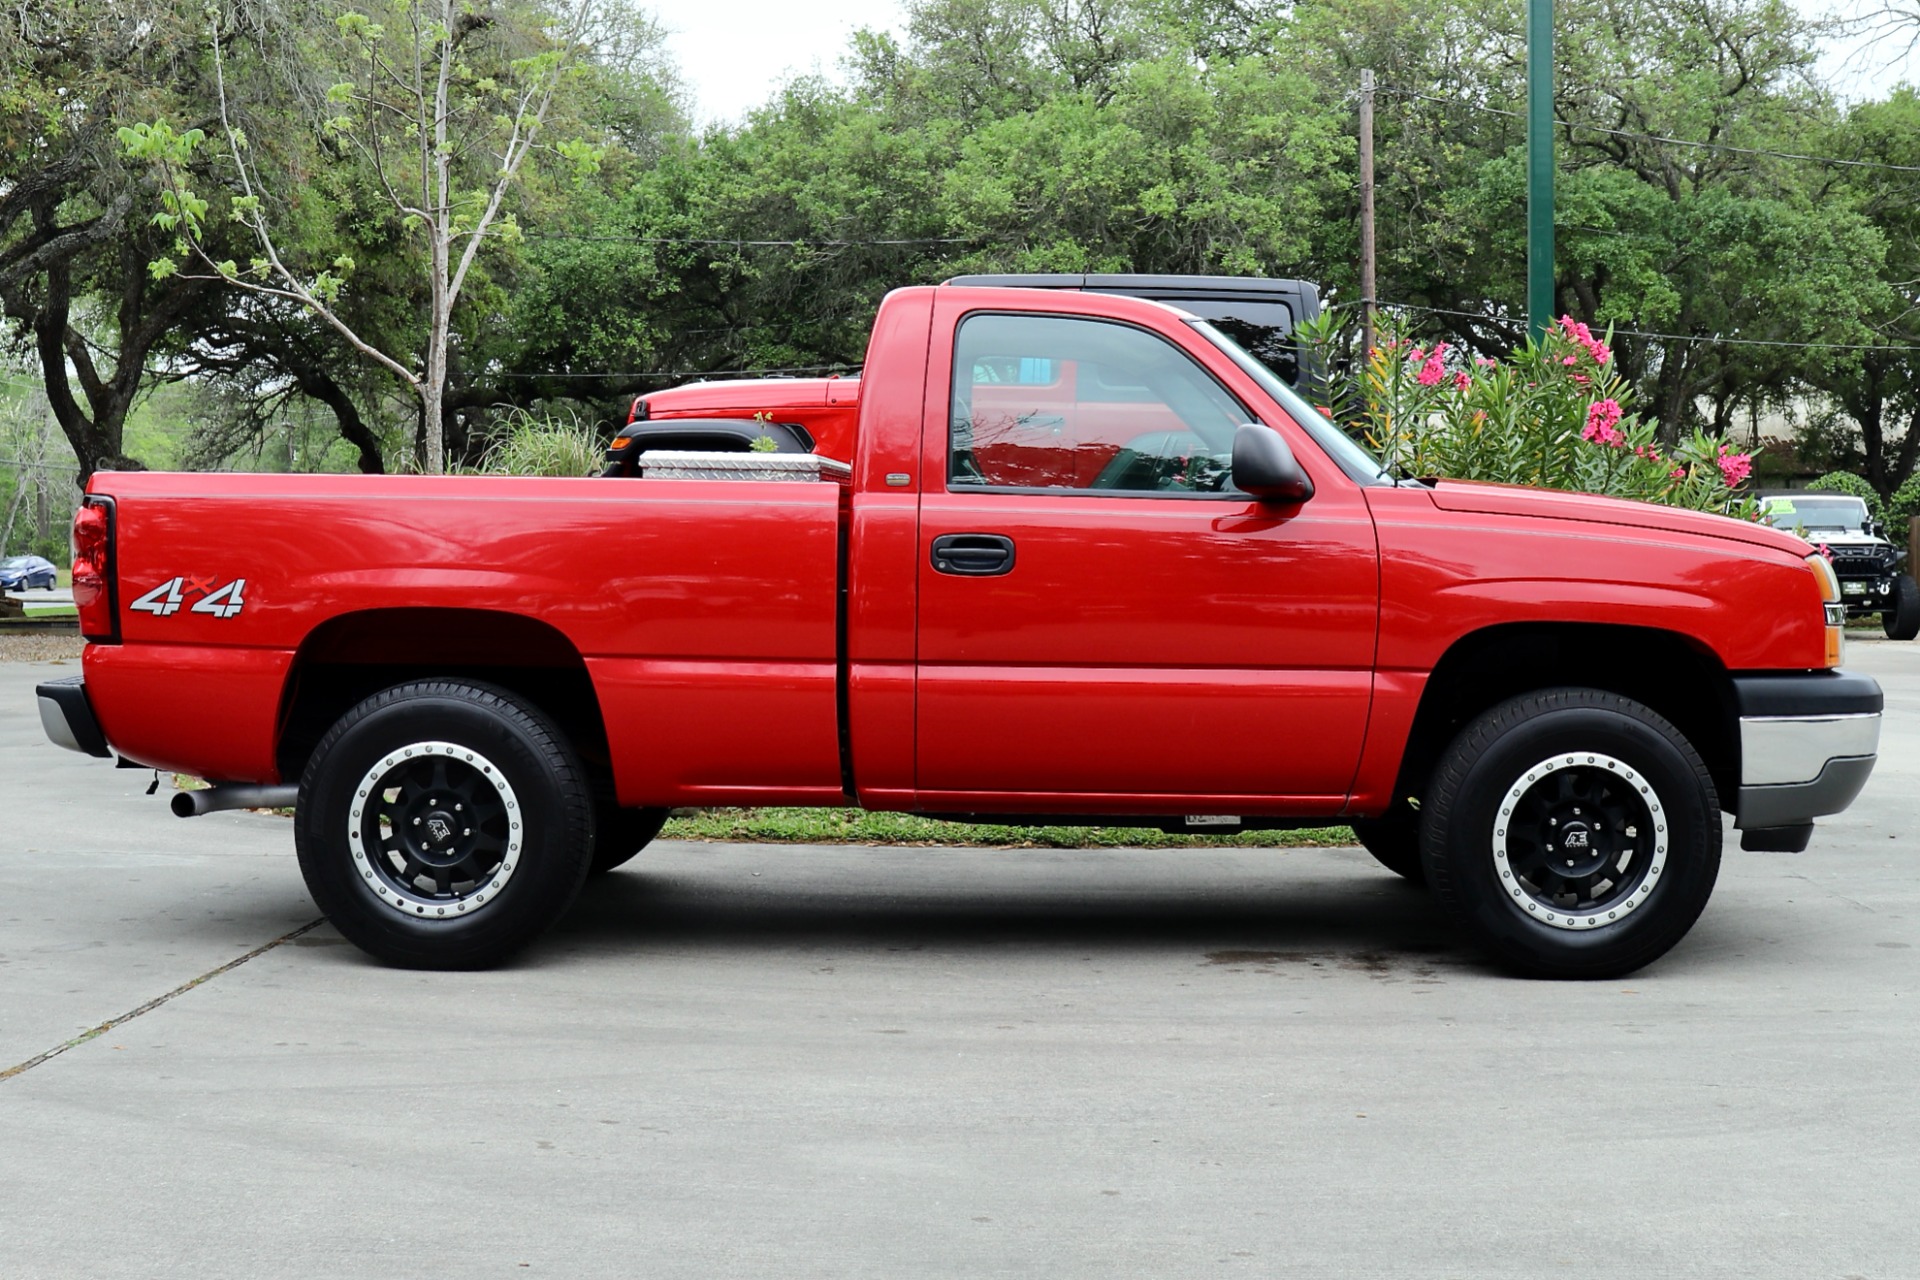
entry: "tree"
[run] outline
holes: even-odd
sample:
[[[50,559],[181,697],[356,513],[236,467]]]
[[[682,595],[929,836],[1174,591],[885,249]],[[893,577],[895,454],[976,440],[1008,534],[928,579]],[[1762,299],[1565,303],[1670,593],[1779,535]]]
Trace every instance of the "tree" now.
[[[222,141],[215,145],[233,188],[224,212],[255,241],[248,264],[216,257],[207,242],[212,203],[191,184],[191,164],[207,136],[197,128],[177,130],[165,120],[135,124],[119,135],[130,156],[153,164],[166,183],[157,224],[180,234],[175,248],[198,265],[193,276],[299,305],[331,327],[352,348],[388,371],[418,397],[424,434],[422,463],[430,473],[445,470],[444,398],[455,331],[453,314],[488,238],[514,239],[518,227],[506,203],[536,152],[585,174],[597,169],[603,149],[577,136],[544,144],[556,107],[597,47],[646,45],[658,31],[600,0],[580,0],[557,18],[523,6],[480,7],[449,0],[391,0],[373,11],[344,13],[325,55],[347,75],[328,86],[326,132],[351,148],[406,231],[401,243],[424,277],[428,297],[424,329],[410,349],[383,343],[351,324],[338,303],[356,262],[343,253],[322,266],[291,251],[281,183],[268,181],[228,91],[227,58],[215,21],[213,60]],[[178,273],[179,258],[163,256],[154,262],[156,276]]]
[[[1862,333],[1845,347],[1813,352],[1802,374],[1809,385],[1827,396],[1853,421],[1860,456],[1854,464],[1881,497],[1890,497],[1914,472],[1920,460],[1920,285],[1910,269],[1920,251],[1920,95],[1904,87],[1884,101],[1858,104],[1819,141],[1826,154],[1862,163],[1834,167],[1823,190],[1826,204],[1856,208],[1888,244],[1878,264],[1880,292],[1875,305],[1861,310]]]
[[[116,118],[133,111],[192,112],[200,87],[196,66],[197,16],[192,4],[151,4],[134,7],[81,0],[71,4],[25,3],[0,24],[0,304],[14,339],[32,350],[51,410],[78,461],[81,482],[98,469],[139,469],[124,447],[125,421],[148,378],[148,357],[210,286],[204,281],[152,278],[145,265],[165,240],[132,211],[153,198],[144,175],[122,164],[112,134]]]

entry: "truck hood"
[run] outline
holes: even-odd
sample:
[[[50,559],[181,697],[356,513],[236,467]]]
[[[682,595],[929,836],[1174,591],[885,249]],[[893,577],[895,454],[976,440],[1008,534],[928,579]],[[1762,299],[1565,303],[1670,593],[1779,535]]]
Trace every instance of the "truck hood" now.
[[[1811,553],[1811,546],[1792,535],[1765,525],[1644,502],[1563,491],[1494,483],[1441,479],[1434,482],[1433,502],[1443,510],[1471,513],[1510,515],[1680,532],[1726,540],[1803,557]]]

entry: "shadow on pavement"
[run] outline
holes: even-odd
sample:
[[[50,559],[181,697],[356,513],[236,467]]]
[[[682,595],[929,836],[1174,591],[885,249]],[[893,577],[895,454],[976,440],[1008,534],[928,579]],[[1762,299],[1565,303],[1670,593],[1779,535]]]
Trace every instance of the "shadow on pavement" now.
[[[1084,892],[917,885],[908,893],[877,885],[824,892],[813,886],[742,884],[627,870],[590,881],[574,908],[526,962],[563,963],[553,946],[611,951],[654,947],[747,949],[766,942],[828,944],[907,950],[1054,946],[1135,952],[1169,948],[1242,953],[1401,954],[1468,959],[1440,909],[1423,890],[1385,874],[1378,881],[1291,876],[1285,883],[1250,883],[1227,892],[1216,883],[1188,888],[1158,884],[1127,886],[1089,883]]]

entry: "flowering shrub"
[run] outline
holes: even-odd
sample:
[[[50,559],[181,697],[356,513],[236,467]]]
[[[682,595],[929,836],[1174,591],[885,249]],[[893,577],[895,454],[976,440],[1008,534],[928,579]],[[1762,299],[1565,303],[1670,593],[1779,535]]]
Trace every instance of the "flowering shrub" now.
[[[1504,482],[1589,492],[1753,519],[1755,506],[1735,491],[1751,475],[1752,457],[1700,431],[1668,450],[1656,443],[1654,426],[1631,412],[1632,389],[1618,373],[1607,341],[1570,317],[1561,317],[1540,342],[1520,349],[1506,362],[1476,358],[1470,368],[1452,359],[1449,343],[1424,347],[1399,334],[1385,335],[1369,357],[1355,395],[1321,394],[1318,408],[1366,438],[1385,460],[1417,475]],[[1331,341],[1330,325],[1306,329],[1308,343],[1325,348]]]

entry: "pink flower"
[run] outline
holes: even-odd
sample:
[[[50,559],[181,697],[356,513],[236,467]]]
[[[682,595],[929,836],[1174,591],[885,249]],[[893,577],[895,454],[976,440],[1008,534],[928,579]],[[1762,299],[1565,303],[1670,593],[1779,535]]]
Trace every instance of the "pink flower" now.
[[[1464,391],[1470,388],[1472,380],[1466,372],[1462,371],[1456,373],[1454,377],[1454,384],[1457,390]]]
[[[1485,368],[1490,368],[1496,366],[1498,362],[1494,359],[1488,357],[1480,356],[1475,358],[1475,363],[1478,367]]]
[[[1572,381],[1579,385],[1585,386],[1590,384],[1590,378],[1582,374],[1572,374],[1570,377]]]
[[[1616,427],[1622,416],[1622,409],[1615,400],[1609,398],[1590,405],[1587,425],[1582,432],[1582,439],[1613,447],[1625,444],[1625,437]]]
[[[1657,462],[1661,460],[1657,449],[1649,444],[1635,447],[1635,455],[1650,461]]]
[[[1445,371],[1437,352],[1424,363],[1419,372],[1416,379],[1419,385],[1426,387],[1436,386],[1444,379]]]
[[[1751,472],[1751,455],[1731,453],[1724,445],[1716,462],[1728,487],[1735,486],[1747,479]]]
[[[1563,365],[1572,366],[1577,363],[1577,357],[1570,354],[1562,358]]]
[[[1558,324],[1564,335],[1584,348],[1597,365],[1604,365],[1610,360],[1611,352],[1604,342],[1594,337],[1588,325],[1576,322],[1569,316],[1563,315]],[[1571,365],[1575,363],[1575,357],[1563,357],[1563,364]]]
[[[1685,468],[1681,467],[1676,467],[1670,474],[1671,478],[1678,480],[1685,479],[1687,474]]]
[[[1318,406],[1318,410],[1321,414],[1330,419],[1334,419],[1334,414],[1330,407],[1324,406]]]

